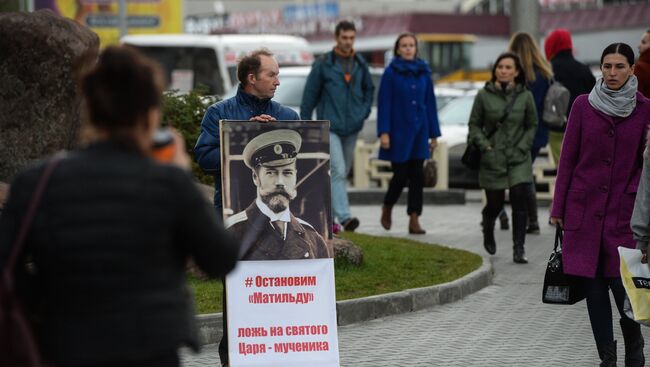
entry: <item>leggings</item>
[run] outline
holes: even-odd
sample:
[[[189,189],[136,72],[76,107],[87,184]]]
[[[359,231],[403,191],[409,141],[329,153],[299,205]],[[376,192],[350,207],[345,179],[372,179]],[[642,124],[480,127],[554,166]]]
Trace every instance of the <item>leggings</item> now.
[[[520,183],[509,188],[509,197],[513,212],[522,211],[527,211],[527,196],[530,183]],[[505,189],[501,190],[486,190],[485,191],[487,202],[483,211],[491,217],[496,218],[504,207],[505,199]]]
[[[614,341],[613,330],[613,319],[609,291],[611,289],[618,310],[621,318],[626,318],[623,310],[623,306],[625,297],[625,290],[623,286],[621,278],[609,278],[598,276],[594,279],[586,278],[583,280],[586,291],[586,298],[588,311],[593,334],[597,344],[602,344]]]

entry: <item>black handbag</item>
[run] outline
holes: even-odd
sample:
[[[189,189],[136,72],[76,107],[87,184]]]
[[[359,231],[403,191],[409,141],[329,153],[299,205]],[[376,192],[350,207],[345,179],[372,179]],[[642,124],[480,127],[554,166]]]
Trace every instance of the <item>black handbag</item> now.
[[[461,162],[468,168],[474,170],[478,170],[480,166],[481,156],[481,152],[479,147],[475,144],[471,143],[467,143],[466,148],[461,158]]]
[[[563,269],[562,252],[563,232],[559,225],[557,225],[554,247],[548,262],[543,285],[542,302],[552,304],[574,304],[582,300],[586,297],[584,288],[580,277],[565,274]]]
[[[51,175],[57,165],[65,154],[57,154],[48,163],[38,183],[20,227],[4,269],[1,274],[0,285],[0,366],[9,366],[42,367],[50,365],[45,363],[40,352],[30,316],[24,304],[16,292],[14,282],[13,272],[27,236],[42,196]]]
[[[480,167],[481,155],[481,151],[479,147],[475,144],[468,141],[466,148],[461,158],[461,162],[468,168],[474,170],[478,170]],[[496,126],[485,138],[489,140],[508,117],[512,110],[515,102],[518,96],[522,92],[519,92],[513,96],[513,97],[506,107],[504,114]]]

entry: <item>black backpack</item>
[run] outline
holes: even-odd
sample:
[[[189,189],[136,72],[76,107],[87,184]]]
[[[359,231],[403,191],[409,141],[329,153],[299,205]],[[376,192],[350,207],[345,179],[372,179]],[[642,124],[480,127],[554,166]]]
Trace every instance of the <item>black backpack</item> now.
[[[544,100],[542,120],[548,127],[558,129],[564,129],[567,121],[567,112],[569,107],[570,93],[568,89],[560,82],[552,80]]]

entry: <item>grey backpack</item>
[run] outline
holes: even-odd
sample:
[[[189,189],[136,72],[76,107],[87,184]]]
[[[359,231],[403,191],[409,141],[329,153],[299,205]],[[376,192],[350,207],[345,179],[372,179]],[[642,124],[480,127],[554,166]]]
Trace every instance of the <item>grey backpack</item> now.
[[[545,124],[550,128],[563,129],[567,120],[567,112],[569,107],[570,93],[566,87],[558,81],[552,80],[544,100],[542,119]]]

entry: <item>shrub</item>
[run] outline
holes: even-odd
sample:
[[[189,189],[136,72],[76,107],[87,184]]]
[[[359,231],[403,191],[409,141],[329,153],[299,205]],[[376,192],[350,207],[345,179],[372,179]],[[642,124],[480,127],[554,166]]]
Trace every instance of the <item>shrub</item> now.
[[[195,160],[193,148],[200,133],[201,129],[200,125],[203,117],[208,107],[218,101],[218,97],[210,95],[206,95],[207,88],[201,87],[184,94],[181,94],[174,90],[165,92],[163,98],[163,122],[168,125],[173,127],[179,131],[185,139],[186,148],[188,153],[192,158],[192,171],[197,180],[205,184],[214,185],[214,178],[202,172]]]

